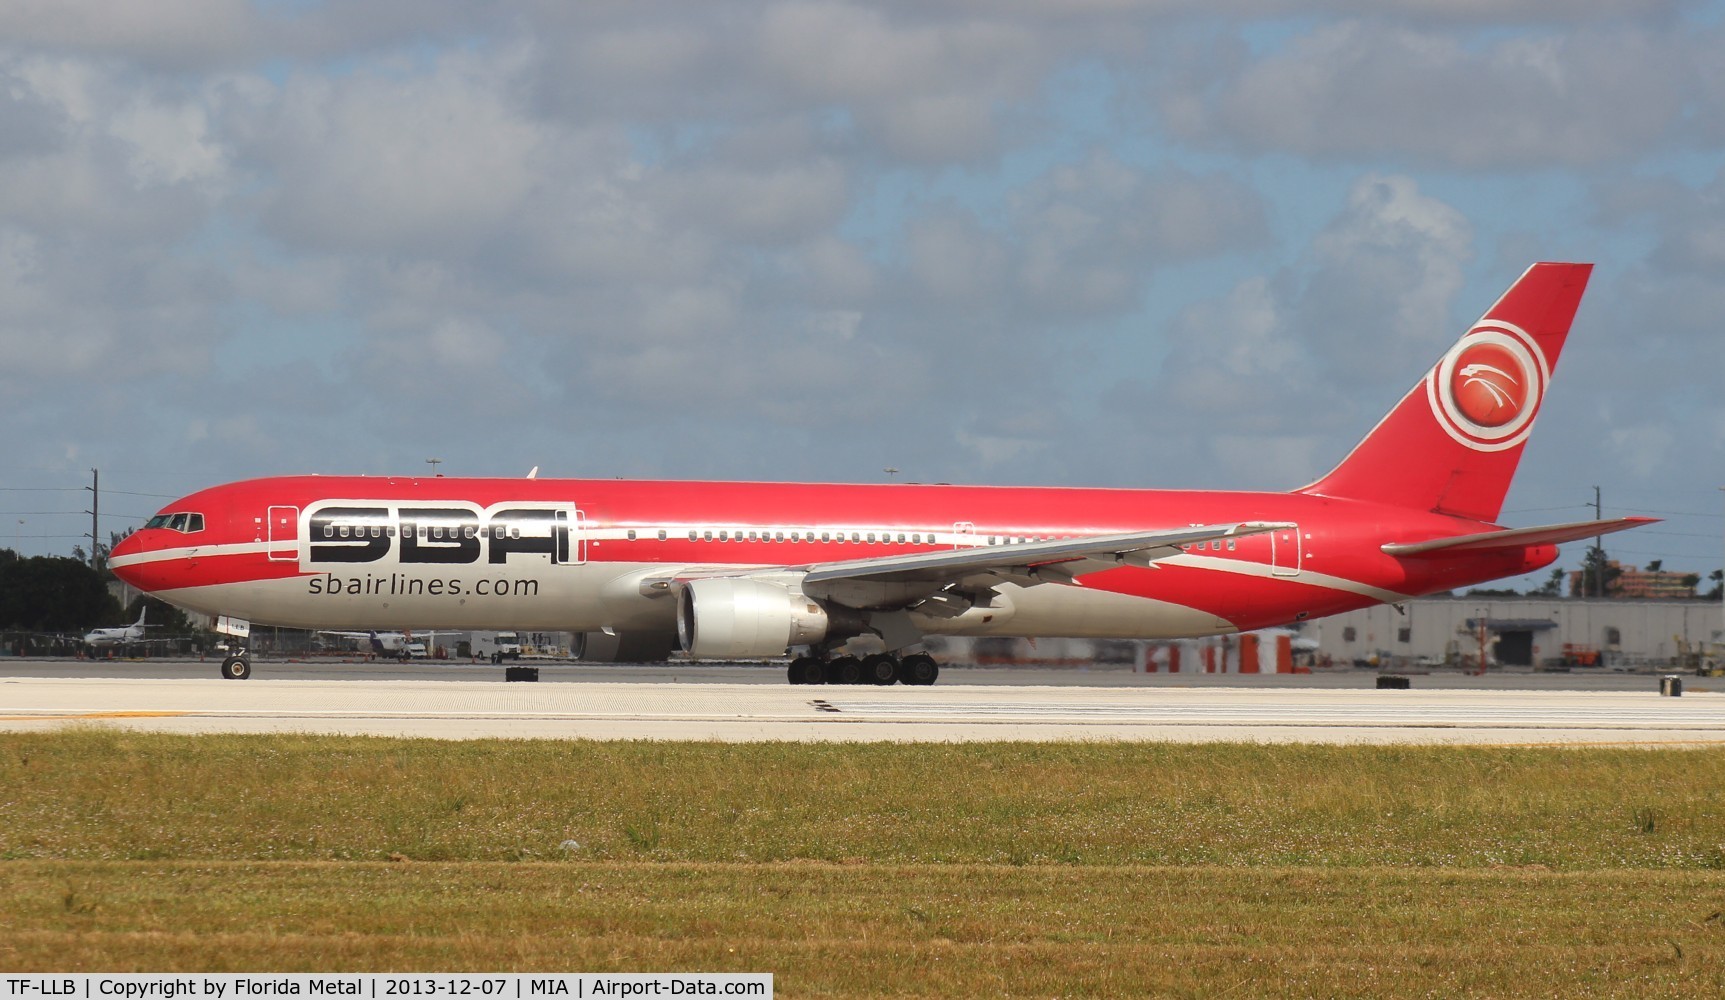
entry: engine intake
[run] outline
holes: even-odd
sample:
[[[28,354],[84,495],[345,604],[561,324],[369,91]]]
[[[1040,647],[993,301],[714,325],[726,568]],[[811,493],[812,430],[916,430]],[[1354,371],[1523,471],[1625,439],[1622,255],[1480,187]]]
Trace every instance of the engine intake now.
[[[727,658],[779,656],[790,646],[817,643],[826,638],[830,623],[824,607],[799,592],[778,583],[747,579],[719,578],[690,581],[679,590],[677,622],[679,643],[690,655],[702,658]]]

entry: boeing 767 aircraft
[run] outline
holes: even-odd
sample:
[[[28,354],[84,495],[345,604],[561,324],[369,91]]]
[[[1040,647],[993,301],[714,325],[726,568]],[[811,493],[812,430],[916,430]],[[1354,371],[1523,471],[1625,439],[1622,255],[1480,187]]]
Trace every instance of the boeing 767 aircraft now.
[[[206,489],[174,503],[114,549],[110,564],[126,582],[185,608],[236,620],[305,628],[510,629],[576,632],[590,657],[658,661],[677,648],[699,658],[759,658],[801,651],[788,665],[790,683],[856,682],[932,684],[939,665],[916,647],[928,636],[1177,638],[1224,634],[1283,625],[1531,572],[1554,562],[1558,544],[1648,523],[1642,516],[1516,529],[1495,524],[1591,271],[1591,264],[1534,264],[1331,473],[1290,493],[1267,492],[590,480],[311,476],[257,479]],[[878,635],[889,652],[861,659],[836,654],[848,639]],[[240,647],[221,666],[226,678],[250,677],[250,660]]]

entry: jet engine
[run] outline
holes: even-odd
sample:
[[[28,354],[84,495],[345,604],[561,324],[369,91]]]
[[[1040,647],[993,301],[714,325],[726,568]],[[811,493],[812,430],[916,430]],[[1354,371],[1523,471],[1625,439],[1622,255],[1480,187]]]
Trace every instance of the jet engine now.
[[[817,643],[826,638],[831,624],[827,612],[819,603],[784,585],[761,580],[728,578],[690,580],[678,593],[677,635],[683,649],[699,658],[775,657],[784,653],[789,646]]]

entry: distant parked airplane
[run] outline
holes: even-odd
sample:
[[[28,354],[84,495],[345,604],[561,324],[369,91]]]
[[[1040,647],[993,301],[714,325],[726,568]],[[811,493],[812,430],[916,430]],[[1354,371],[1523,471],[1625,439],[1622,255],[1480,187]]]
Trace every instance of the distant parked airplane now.
[[[343,631],[319,630],[318,634],[365,641],[370,652],[380,658],[405,660],[426,657],[426,643],[416,639],[411,634],[397,631],[390,632],[366,631]]]
[[[83,642],[92,647],[111,646],[136,643],[146,641],[145,630],[150,627],[145,621],[148,609],[141,606],[139,619],[129,626],[100,628],[95,629],[84,635]]]
[[[790,682],[934,683],[939,666],[916,648],[928,636],[1171,638],[1226,634],[1284,625],[1531,572],[1554,562],[1559,544],[1650,523],[1644,516],[1509,529],[1495,524],[1590,275],[1589,264],[1534,264],[1447,352],[1333,471],[1288,493],[995,487],[306,476],[252,480],[207,489],[177,501],[114,549],[110,564],[127,583],[193,610],[286,626],[563,630],[579,633],[577,643],[624,660],[662,659],[677,647],[702,658],[760,658],[802,650],[787,669]],[[858,660],[839,648],[863,633],[879,636],[888,651]],[[251,665],[242,649],[223,662],[224,677],[247,678]]]

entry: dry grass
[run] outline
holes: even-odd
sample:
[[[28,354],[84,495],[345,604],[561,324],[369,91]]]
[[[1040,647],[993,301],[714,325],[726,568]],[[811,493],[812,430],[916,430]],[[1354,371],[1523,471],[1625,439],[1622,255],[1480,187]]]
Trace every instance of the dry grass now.
[[[1725,977],[1725,751],[1004,744],[947,746],[406,741],[323,737],[180,737],[88,730],[0,739],[0,968],[52,970],[498,969],[774,971],[781,996],[1000,995],[1719,995]]]
[[[774,971],[781,996],[1156,995],[1477,996],[1705,996],[1725,989],[1725,930],[1712,915],[1725,900],[1725,875],[1663,872],[1579,873],[1387,869],[831,864],[606,863],[10,862],[0,964],[11,970],[647,970]]]

